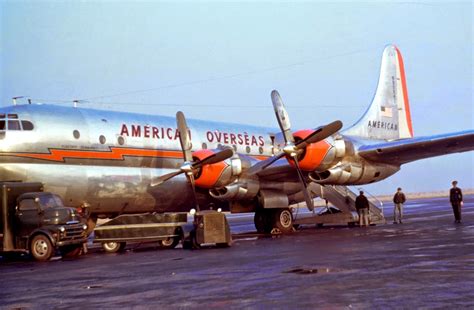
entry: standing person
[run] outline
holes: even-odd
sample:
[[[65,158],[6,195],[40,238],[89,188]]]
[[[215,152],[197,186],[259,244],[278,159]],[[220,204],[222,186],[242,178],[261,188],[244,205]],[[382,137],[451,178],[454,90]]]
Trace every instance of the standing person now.
[[[405,203],[406,199],[406,198],[400,187],[399,187],[394,195],[393,199],[394,207],[394,218],[393,223],[395,224],[399,223],[402,224],[403,208],[403,204]]]
[[[365,225],[365,226],[369,226],[369,202],[365,195],[363,191],[360,191],[360,193],[357,197],[355,201],[356,208],[359,216],[359,226],[361,227]]]
[[[450,200],[455,218],[455,223],[461,223],[461,208],[463,204],[463,198],[461,189],[457,187],[457,181],[453,181],[452,184],[453,187],[450,190]]]

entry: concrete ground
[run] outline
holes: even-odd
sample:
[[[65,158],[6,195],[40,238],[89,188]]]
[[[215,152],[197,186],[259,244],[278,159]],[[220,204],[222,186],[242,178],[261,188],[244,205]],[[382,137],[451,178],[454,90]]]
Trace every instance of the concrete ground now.
[[[319,228],[305,227],[293,235],[273,237],[254,237],[243,232],[254,230],[251,216],[238,216],[231,219],[232,230],[235,234],[233,247],[225,249],[176,250],[158,250],[154,244],[128,246],[126,253],[108,255],[97,249],[75,260],[62,260],[58,258],[49,263],[36,263],[25,258],[14,261],[0,260],[0,307],[5,309],[22,308],[42,309],[53,308],[201,308],[293,309],[297,308],[348,309],[415,309],[474,309],[474,196],[468,196],[465,201],[462,224],[455,224],[450,206],[446,198],[426,199],[407,202],[405,209],[406,216],[403,225],[392,225],[391,206],[385,208],[388,224],[368,228],[328,227]]]

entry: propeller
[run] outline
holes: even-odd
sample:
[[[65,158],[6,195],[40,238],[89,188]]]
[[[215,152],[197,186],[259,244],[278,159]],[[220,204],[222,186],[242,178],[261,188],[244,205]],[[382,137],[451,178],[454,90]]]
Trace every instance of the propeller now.
[[[277,119],[285,141],[285,145],[282,152],[273,157],[272,159],[261,166],[258,169],[262,170],[269,166],[279,159],[285,156],[293,161],[301,184],[303,188],[303,192],[307,206],[310,211],[313,211],[314,207],[313,200],[308,191],[307,183],[299,164],[298,157],[308,145],[325,139],[338,131],[342,128],[342,122],[338,120],[324,126],[321,126],[312,133],[302,140],[296,141],[291,131],[291,125],[289,117],[278,91],[272,90],[271,97],[275,114]]]
[[[187,125],[184,114],[179,110],[176,115],[177,126],[179,133],[179,139],[183,155],[184,162],[179,168],[179,170],[174,172],[169,173],[156,178],[152,181],[151,186],[153,187],[157,186],[174,177],[183,173],[185,173],[188,180],[191,185],[196,208],[199,212],[199,207],[196,194],[195,183],[195,179],[194,175],[201,167],[223,161],[233,156],[235,152],[230,148],[226,148],[203,159],[193,161],[192,150],[192,145]]]

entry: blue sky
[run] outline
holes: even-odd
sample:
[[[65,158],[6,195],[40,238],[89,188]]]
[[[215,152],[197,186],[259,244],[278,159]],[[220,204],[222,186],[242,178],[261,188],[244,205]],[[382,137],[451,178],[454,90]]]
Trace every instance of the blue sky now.
[[[160,114],[174,116],[177,110],[182,110],[189,117],[278,127],[271,106],[270,91],[278,88],[288,109],[295,129],[313,127],[339,118],[347,127],[358,119],[372,99],[378,79],[381,53],[386,44],[393,43],[399,47],[404,57],[415,136],[423,136],[474,128],[473,79],[472,2],[331,2],[179,2],[90,1],[86,2],[0,1],[0,101],[1,106],[10,105],[12,96],[26,95],[44,102],[55,102],[88,99],[84,106],[116,110]],[[399,185],[409,192],[448,189],[452,179],[458,179],[462,188],[474,188],[474,154],[470,152],[420,161],[403,166],[401,172],[385,181],[365,187],[371,193],[390,193]]]

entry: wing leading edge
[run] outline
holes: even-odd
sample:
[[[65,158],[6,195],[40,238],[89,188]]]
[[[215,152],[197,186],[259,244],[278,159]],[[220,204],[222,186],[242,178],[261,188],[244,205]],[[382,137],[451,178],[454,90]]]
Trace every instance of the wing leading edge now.
[[[359,148],[358,153],[362,158],[378,162],[396,164],[403,164],[417,160],[432,157],[453,153],[470,151],[474,150],[474,130],[470,130],[453,133],[408,139],[399,140],[385,143],[364,145]]]

